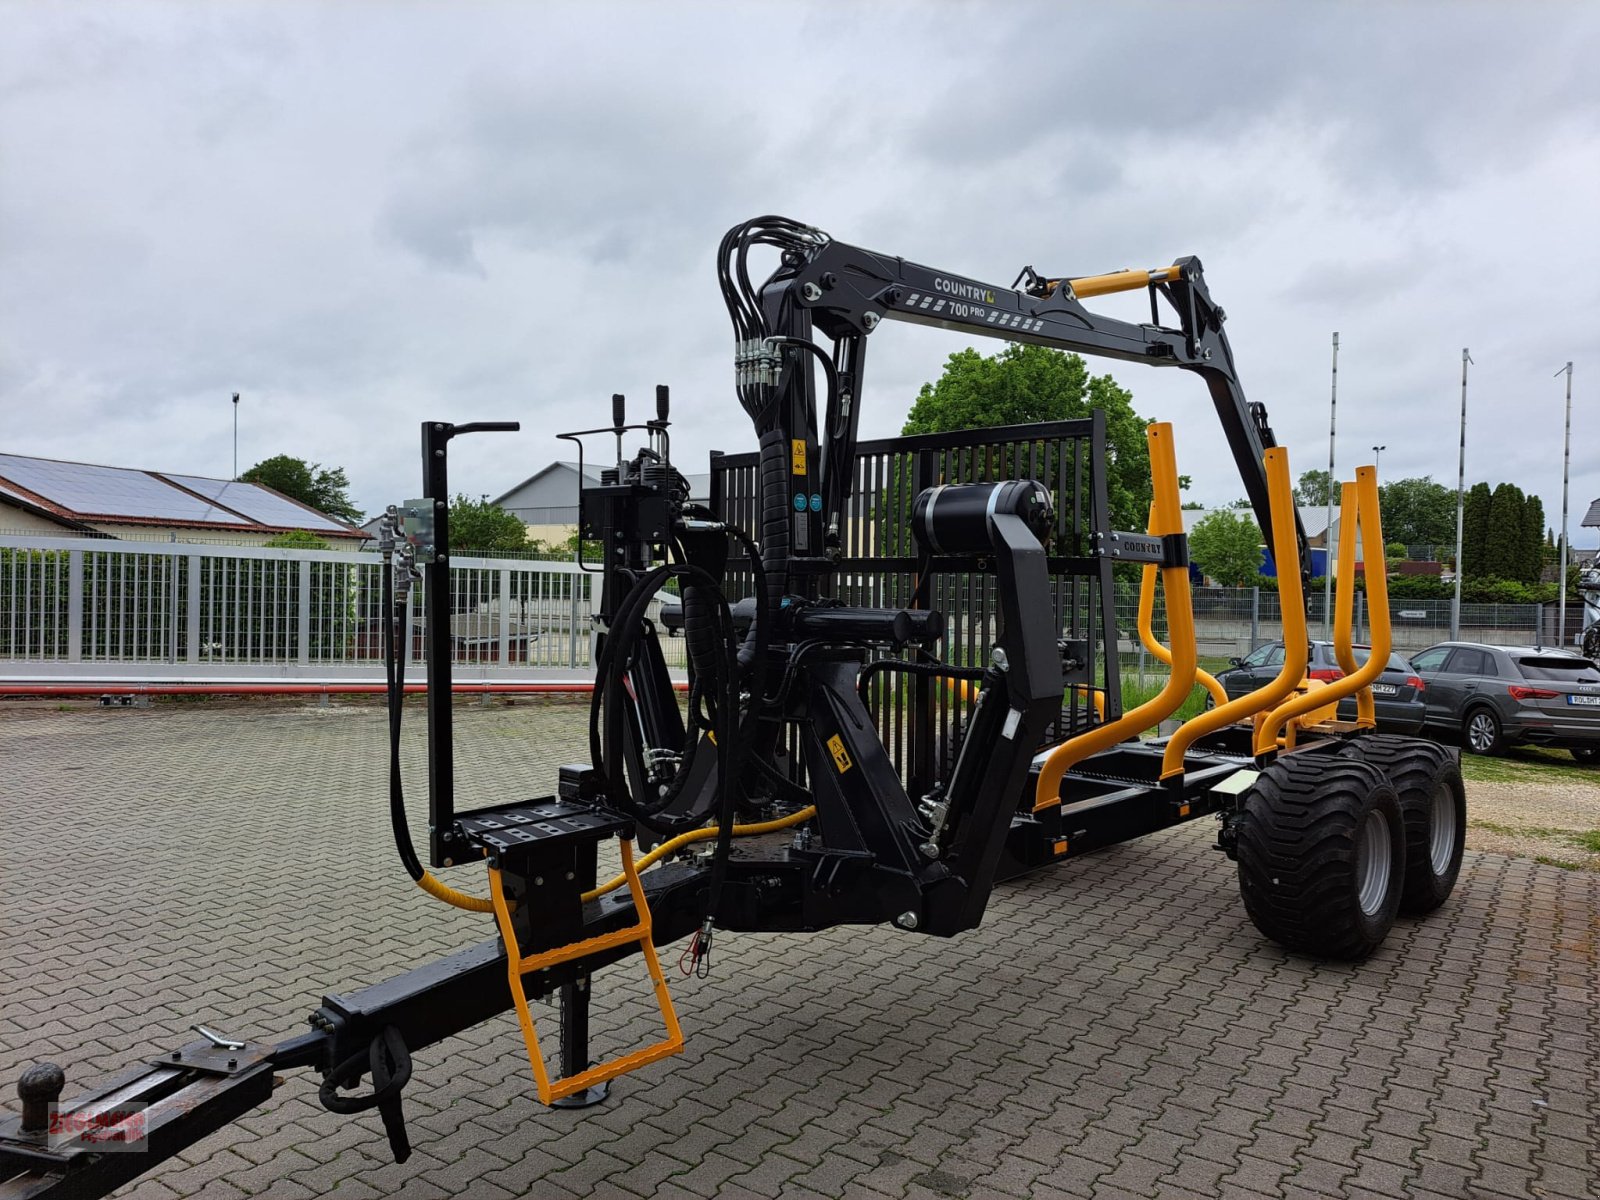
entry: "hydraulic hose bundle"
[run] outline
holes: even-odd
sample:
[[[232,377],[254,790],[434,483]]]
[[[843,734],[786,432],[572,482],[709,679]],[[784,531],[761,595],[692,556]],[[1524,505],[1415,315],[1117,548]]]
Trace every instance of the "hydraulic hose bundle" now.
[[[608,803],[658,834],[674,838],[674,847],[712,835],[701,827],[714,816],[717,843],[710,874],[706,915],[690,952],[698,970],[708,970],[713,921],[721,899],[746,748],[760,718],[770,620],[768,606],[758,602],[752,630],[741,647],[727,600],[716,578],[699,566],[682,561],[661,566],[638,576],[615,611],[599,658],[590,714],[590,758],[602,780]],[[689,644],[692,675],[686,744],[675,777],[657,798],[637,797],[630,792],[624,761],[623,725],[630,710],[628,673],[645,626],[645,612],[659,589],[670,579],[677,579],[684,594],[685,632]],[[717,756],[717,779],[707,804],[682,813],[668,812],[691,777],[689,768],[703,732],[709,735]],[[751,563],[758,597],[764,593],[767,581],[759,548],[741,531],[729,529]]]
[[[384,564],[382,582],[383,621],[387,711],[389,730],[389,790],[391,825],[397,851],[407,873],[424,891],[452,906],[474,912],[492,912],[491,902],[450,887],[423,868],[412,843],[404,803],[400,748],[404,693],[404,657],[397,652],[398,630],[402,625],[411,581],[412,561],[409,546],[401,551],[405,586],[397,592],[395,585],[396,567],[392,550],[393,529],[384,529]]]

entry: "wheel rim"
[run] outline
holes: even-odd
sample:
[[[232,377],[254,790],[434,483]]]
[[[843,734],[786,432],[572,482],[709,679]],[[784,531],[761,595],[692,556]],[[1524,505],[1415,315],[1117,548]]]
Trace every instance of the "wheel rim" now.
[[[1487,712],[1478,712],[1470,719],[1468,729],[1470,742],[1474,751],[1485,752],[1492,747],[1495,737],[1494,720]]]
[[[1364,914],[1372,916],[1382,911],[1388,894],[1392,852],[1392,840],[1388,822],[1380,811],[1370,811],[1363,826],[1357,853],[1358,902]]]
[[[1436,876],[1441,876],[1447,871],[1453,856],[1457,832],[1457,810],[1452,789],[1446,783],[1440,783],[1434,792],[1431,804],[1429,846],[1431,867]]]

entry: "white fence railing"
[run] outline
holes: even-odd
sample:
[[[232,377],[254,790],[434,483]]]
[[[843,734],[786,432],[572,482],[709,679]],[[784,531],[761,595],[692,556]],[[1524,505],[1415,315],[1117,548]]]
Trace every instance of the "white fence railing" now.
[[[0,683],[136,680],[160,682],[382,681],[382,565],[372,553],[0,535]],[[459,557],[450,566],[454,676],[460,682],[533,682],[591,679],[599,578],[570,562]],[[404,649],[419,681],[426,671],[420,587],[411,594]],[[682,667],[682,642],[663,642],[670,666]]]
[[[157,683],[381,682],[381,561],[371,553],[0,534],[0,684],[123,680]],[[599,578],[570,562],[461,557],[450,565],[454,677],[462,683],[592,680],[594,621],[599,598]],[[1242,654],[1281,635],[1278,596],[1269,590],[1199,588],[1193,593],[1197,636],[1203,655]],[[1502,644],[1553,643],[1555,608],[1549,605],[1462,605],[1461,638]],[[1394,646],[1408,653],[1450,636],[1448,601],[1391,601]],[[420,682],[426,671],[420,588],[411,595],[406,642],[409,677]],[[1133,604],[1124,601],[1117,612],[1125,653],[1137,653]],[[669,667],[683,671],[683,641],[662,640]],[[1312,597],[1312,636],[1322,636],[1321,595]],[[1578,612],[1568,612],[1569,640],[1582,624]],[[1365,632],[1365,603],[1358,604],[1357,629]]]

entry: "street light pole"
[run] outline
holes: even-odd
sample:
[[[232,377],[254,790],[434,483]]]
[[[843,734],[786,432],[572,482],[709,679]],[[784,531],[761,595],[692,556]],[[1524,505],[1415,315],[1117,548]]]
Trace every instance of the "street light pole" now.
[[[1384,445],[1374,445],[1372,448],[1374,452],[1374,471],[1376,473],[1381,462],[1381,453],[1387,448],[1385,443]]]
[[[1462,579],[1464,480],[1464,458],[1467,399],[1468,365],[1472,363],[1468,349],[1463,347],[1462,357],[1461,408],[1458,459],[1458,484],[1454,584],[1451,614],[1451,640],[1459,640]]]
[[[1565,646],[1566,583],[1568,555],[1568,536],[1567,532],[1570,459],[1570,436],[1573,362],[1569,361],[1556,375],[1565,374],[1567,378],[1566,385],[1562,507],[1558,579],[1557,584],[1558,626],[1558,646]]]
[[[1324,536],[1324,638],[1332,640],[1333,524],[1333,501],[1335,486],[1335,442],[1337,387],[1337,364],[1339,345],[1339,334],[1336,330],[1332,335],[1332,364],[1330,398],[1330,437],[1326,503],[1326,520]]]
[[[236,392],[232,394],[233,420],[233,466],[232,479],[238,479],[237,455],[238,417],[240,398],[240,393]]]

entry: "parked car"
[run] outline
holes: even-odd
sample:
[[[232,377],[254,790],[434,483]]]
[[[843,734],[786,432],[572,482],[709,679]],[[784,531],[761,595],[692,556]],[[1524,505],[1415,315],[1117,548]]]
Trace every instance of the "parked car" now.
[[[1423,681],[1403,655],[1391,654],[1383,674],[1371,685],[1379,731],[1413,736],[1421,730],[1424,722]],[[1260,647],[1247,656],[1232,658],[1233,668],[1215,675],[1232,700],[1268,683],[1277,676],[1284,660],[1284,642],[1278,641]],[[1344,674],[1337,661],[1332,641],[1312,641],[1307,677],[1328,682],[1342,678]],[[1355,720],[1357,713],[1356,699],[1351,697],[1339,702],[1338,717],[1342,720]],[[1364,662],[1370,647],[1360,646],[1355,648],[1358,661]]]
[[[1425,682],[1426,730],[1440,737],[1459,738],[1464,749],[1477,754],[1497,754],[1509,745],[1528,744],[1566,748],[1582,763],[1600,762],[1600,669],[1593,660],[1552,648],[1506,647],[1447,641],[1412,656],[1412,662]]]

